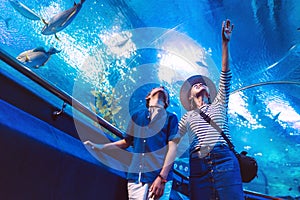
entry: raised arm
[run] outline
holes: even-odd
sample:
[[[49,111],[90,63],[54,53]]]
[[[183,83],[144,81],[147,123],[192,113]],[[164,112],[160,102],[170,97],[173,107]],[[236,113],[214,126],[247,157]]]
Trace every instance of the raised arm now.
[[[229,71],[230,70],[229,63],[229,55],[228,44],[230,40],[233,28],[234,27],[232,23],[232,26],[231,23],[229,19],[227,19],[227,20],[223,22],[222,27],[222,71],[225,72]]]

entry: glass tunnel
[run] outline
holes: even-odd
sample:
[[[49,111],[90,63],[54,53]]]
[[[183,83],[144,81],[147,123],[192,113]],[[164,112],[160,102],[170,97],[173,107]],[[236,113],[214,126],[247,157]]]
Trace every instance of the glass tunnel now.
[[[91,126],[104,131],[111,140],[118,140],[125,131],[132,112],[145,107],[144,99],[150,88],[163,84],[170,92],[170,104],[168,110],[180,117],[186,112],[179,101],[179,92],[182,84],[190,75],[200,74],[209,76],[217,86],[221,68],[221,22],[229,18],[235,26],[230,43],[230,64],[232,75],[228,117],[231,137],[238,151],[246,151],[257,160],[259,168],[258,177],[249,183],[243,183],[244,190],[285,199],[300,199],[300,19],[300,0],[166,0],[162,1],[124,0],[79,0],[75,2],[68,0],[0,0],[0,41],[1,59],[0,66],[1,78],[8,77],[56,107],[76,118],[82,118]],[[173,167],[180,176],[187,177],[189,173],[187,147],[183,141],[180,145],[180,152]],[[69,98],[63,99],[49,91],[49,84]],[[58,16],[65,20],[62,25],[50,24],[54,16]],[[39,51],[44,55],[31,62],[28,55]],[[85,132],[78,127],[77,133],[82,141],[85,137]],[[12,62],[5,62],[4,55],[22,67],[14,68]],[[185,194],[178,190],[178,199],[189,199]],[[67,16],[57,15],[62,12],[73,8]],[[12,90],[8,93],[1,92],[4,97],[16,91]],[[114,169],[118,171],[123,166],[117,165]],[[110,125],[98,123],[99,119]],[[104,161],[104,165],[112,166]],[[41,86],[40,82],[47,82]]]

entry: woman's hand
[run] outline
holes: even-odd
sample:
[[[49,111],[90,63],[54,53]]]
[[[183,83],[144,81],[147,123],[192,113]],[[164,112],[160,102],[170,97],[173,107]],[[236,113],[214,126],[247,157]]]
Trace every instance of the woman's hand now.
[[[223,21],[222,26],[222,38],[223,42],[226,42],[230,41],[231,36],[234,25],[232,24],[231,26],[231,23],[229,19],[225,20],[227,21]]]

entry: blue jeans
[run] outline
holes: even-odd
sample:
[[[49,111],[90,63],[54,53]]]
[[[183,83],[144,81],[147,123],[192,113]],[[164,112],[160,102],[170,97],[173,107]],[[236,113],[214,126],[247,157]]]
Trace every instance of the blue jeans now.
[[[224,200],[244,200],[244,196],[238,161],[233,152],[229,149],[227,145],[222,144],[218,144],[210,150],[207,146],[208,150],[201,149],[201,152],[209,152],[204,155],[200,156],[196,156],[193,153],[190,158],[190,200],[218,200],[216,199]]]

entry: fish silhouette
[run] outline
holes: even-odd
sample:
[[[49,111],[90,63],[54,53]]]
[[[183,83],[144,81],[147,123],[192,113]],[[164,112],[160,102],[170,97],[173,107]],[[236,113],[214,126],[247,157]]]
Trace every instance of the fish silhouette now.
[[[0,18],[1,19],[4,21],[7,28],[9,27],[9,20],[10,22],[11,18],[3,18],[1,15]]]
[[[28,7],[16,0],[9,0],[9,1],[13,8],[17,11],[23,16],[29,19],[34,20],[41,20],[41,17],[40,17],[30,9]]]
[[[86,0],[81,0],[80,3],[76,4],[74,1],[74,5],[73,7],[69,9],[59,13],[54,16],[47,22],[43,19],[41,20],[43,21],[45,25],[42,30],[42,34],[46,35],[50,35],[54,34],[56,39],[58,39],[59,40],[56,34],[58,32],[62,30],[68,26],[73,20],[81,9],[82,5],[85,1]]]
[[[20,62],[24,63],[26,66],[31,67],[39,68],[40,66],[44,66],[53,54],[61,52],[52,47],[47,51],[42,47],[38,47],[36,48],[31,50],[25,51],[18,55],[17,58]]]

